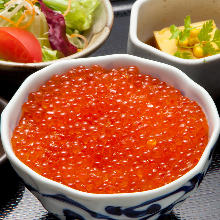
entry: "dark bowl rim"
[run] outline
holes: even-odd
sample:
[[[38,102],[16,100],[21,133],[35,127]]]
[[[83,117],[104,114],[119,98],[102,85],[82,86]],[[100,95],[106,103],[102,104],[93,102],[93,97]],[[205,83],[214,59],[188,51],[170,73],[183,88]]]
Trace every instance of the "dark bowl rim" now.
[[[2,107],[6,107],[7,103],[8,103],[4,98],[0,97],[0,109],[2,113],[3,109]],[[5,162],[7,158],[5,153],[4,152],[1,156],[0,154],[0,165]],[[0,148],[1,146],[3,150],[2,144],[0,144]],[[1,135],[1,130],[0,133]]]

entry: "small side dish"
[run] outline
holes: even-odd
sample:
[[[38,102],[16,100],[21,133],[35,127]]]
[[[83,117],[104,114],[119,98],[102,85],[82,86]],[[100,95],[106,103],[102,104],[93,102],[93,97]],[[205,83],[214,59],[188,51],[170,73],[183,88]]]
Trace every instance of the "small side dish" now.
[[[94,65],[90,67],[84,66],[74,67],[65,73],[53,76],[35,92],[31,93],[22,108],[22,117],[12,136],[12,145],[16,155],[22,162],[41,175],[75,189],[85,192],[103,194],[142,192],[163,186],[179,178],[196,166],[208,142],[208,126],[206,118],[201,108],[197,103],[182,95],[180,91],[160,80],[145,73],[141,73],[136,66],[123,66],[111,69],[106,69],[98,65]]]
[[[218,13],[220,9],[220,1],[213,1],[199,0],[195,1],[187,0],[183,1],[179,0],[171,0],[167,1],[161,0],[136,0],[132,6],[130,21],[130,27],[128,40],[127,51],[130,54],[157,61],[169,64],[178,68],[188,75],[193,80],[205,88],[215,100],[220,97],[220,79],[219,74],[220,64],[219,41],[220,43],[219,34],[219,29],[216,33],[215,39],[212,38],[216,27],[220,28],[220,14]],[[206,27],[201,36],[202,46],[206,51],[205,57],[199,58],[189,58],[194,56],[192,50],[192,46],[185,46],[184,51],[176,53],[177,51],[176,43],[178,43],[178,39],[169,39],[172,35],[170,31],[170,25],[175,24],[176,26],[172,26],[174,30],[183,32],[184,27],[181,31],[179,26],[184,26],[184,18],[188,15],[190,15],[193,23],[189,25],[189,17],[186,21],[186,26],[188,27],[194,25],[194,22],[203,22],[207,23]],[[167,34],[166,39],[166,43],[168,46],[170,42],[174,42],[171,47],[176,49],[169,52],[171,53],[162,51],[156,47],[155,39],[152,39],[153,35],[153,32],[165,29],[163,28],[168,27],[165,31]],[[201,51],[198,47],[197,54],[202,55]],[[187,33],[189,33],[189,28],[187,28]],[[174,37],[179,37],[179,33]],[[213,31],[209,31],[212,29],[213,27]],[[207,42],[208,44],[202,44]]]
[[[184,26],[177,27],[174,25],[169,26],[171,27],[166,27],[159,31],[154,31],[154,35],[156,47],[162,51],[170,54],[180,58],[189,59],[197,59],[202,58],[220,53],[220,30],[216,26],[215,22],[212,20],[203,21],[194,23],[191,24],[191,19],[188,15],[184,20]]]
[[[93,23],[94,13],[98,13],[98,9],[100,5],[100,0],[61,0],[63,1],[55,0],[2,0],[0,4],[0,58],[1,60],[25,63],[45,62],[68,56],[76,53],[86,48],[88,44],[88,40],[84,33],[92,27]],[[104,18],[102,22],[106,22]]]

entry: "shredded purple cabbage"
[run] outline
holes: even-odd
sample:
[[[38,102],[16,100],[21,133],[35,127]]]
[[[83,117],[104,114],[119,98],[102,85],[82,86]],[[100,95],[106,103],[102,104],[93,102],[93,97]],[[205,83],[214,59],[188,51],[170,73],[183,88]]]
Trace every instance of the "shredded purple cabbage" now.
[[[63,56],[68,56],[77,52],[77,47],[70,43],[66,35],[66,26],[64,18],[65,17],[61,14],[56,12],[49,8],[44,4],[42,0],[39,0],[39,1],[41,8],[41,9],[45,16],[49,27],[49,36],[48,36],[51,47],[53,50],[57,50],[63,53],[65,55]]]

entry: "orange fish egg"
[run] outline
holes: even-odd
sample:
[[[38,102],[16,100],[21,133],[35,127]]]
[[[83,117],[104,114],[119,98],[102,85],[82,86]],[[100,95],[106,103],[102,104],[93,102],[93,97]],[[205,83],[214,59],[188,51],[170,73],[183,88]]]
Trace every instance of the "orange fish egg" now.
[[[78,190],[91,193],[127,193],[144,191],[160,187],[173,181],[185,174],[197,164],[208,142],[208,124],[202,109],[197,103],[182,95],[180,91],[160,80],[149,75],[140,73],[136,66],[123,67],[109,70],[97,65],[89,67],[82,66],[76,67],[61,75],[55,75],[35,92],[30,94],[28,100],[23,106],[21,119],[14,132],[11,140],[15,154],[22,162],[41,175],[48,178]]]

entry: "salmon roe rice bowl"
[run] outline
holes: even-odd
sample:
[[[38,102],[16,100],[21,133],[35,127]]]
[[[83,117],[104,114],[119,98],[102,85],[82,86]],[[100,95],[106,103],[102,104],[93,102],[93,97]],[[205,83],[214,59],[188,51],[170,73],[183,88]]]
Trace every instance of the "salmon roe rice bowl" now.
[[[13,133],[11,141],[16,156],[25,164],[40,175],[80,191],[99,194],[127,193],[138,192],[154,189],[165,185],[181,177],[194,167],[200,159],[208,141],[208,124],[204,113],[199,105],[194,101],[182,95],[180,91],[162,81],[146,73],[141,73],[137,66],[124,66],[112,69],[106,69],[98,65],[91,66],[80,66],[74,67],[65,73],[53,75],[50,79],[36,91],[30,94],[27,101],[23,104],[21,118]]]

